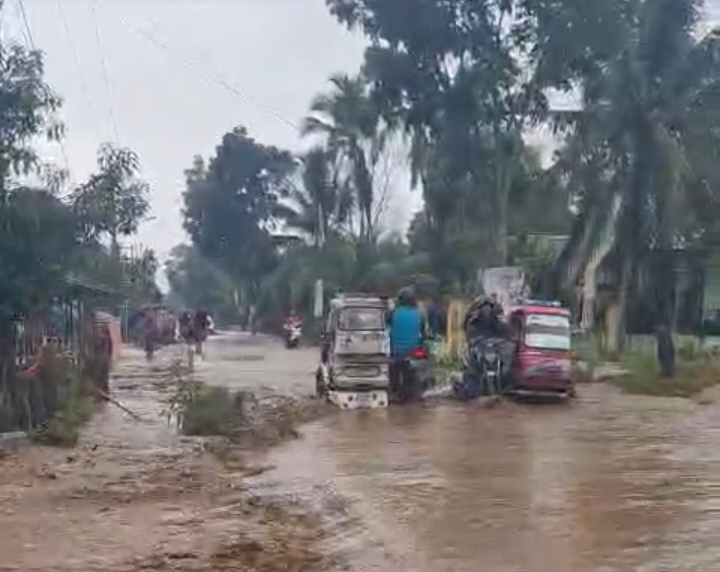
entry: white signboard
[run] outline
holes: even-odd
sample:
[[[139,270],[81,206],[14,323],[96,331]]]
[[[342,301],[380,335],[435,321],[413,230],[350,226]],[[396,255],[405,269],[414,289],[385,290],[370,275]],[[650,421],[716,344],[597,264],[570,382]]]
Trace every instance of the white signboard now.
[[[500,267],[485,269],[482,273],[482,285],[485,296],[495,294],[503,308],[508,308],[516,300],[524,294],[525,277],[522,269],[518,267]]]

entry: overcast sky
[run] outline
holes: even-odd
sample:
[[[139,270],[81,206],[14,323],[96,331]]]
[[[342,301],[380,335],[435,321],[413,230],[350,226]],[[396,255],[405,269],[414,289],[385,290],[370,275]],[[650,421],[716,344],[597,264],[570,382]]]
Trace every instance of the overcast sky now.
[[[326,87],[328,75],[340,71],[354,73],[359,69],[364,48],[364,38],[349,33],[329,16],[323,0],[24,0],[24,4],[33,43],[46,53],[46,80],[65,98],[61,116],[67,130],[64,146],[74,181],[82,180],[94,169],[97,146],[106,141],[116,141],[139,152],[145,177],[152,185],[153,220],[144,224],[137,240],[156,249],[162,259],[174,245],[187,240],[181,226],[183,170],[191,165],[194,154],[210,155],[223,134],[236,125],[244,124],[258,141],[296,150],[303,147],[295,127],[306,112],[311,98]],[[18,0],[5,0],[2,37],[27,41]],[[401,187],[392,216],[400,228],[418,206],[421,198],[416,194],[408,210],[409,189]],[[43,151],[63,166],[61,146],[53,145]],[[103,60],[109,77],[106,84]]]
[[[66,99],[61,115],[67,130],[64,146],[74,181],[83,179],[94,169],[97,146],[106,141],[116,141],[139,152],[145,177],[153,186],[152,201],[154,219],[144,224],[137,240],[155,249],[162,259],[174,245],[187,239],[181,227],[183,170],[191,165],[194,154],[210,155],[221,136],[235,125],[244,124],[258,141],[298,150],[302,144],[294,126],[302,118],[312,97],[327,86],[327,77],[336,71],[356,72],[361,62],[365,40],[348,32],[329,16],[323,0],[24,0],[32,42],[46,53],[46,80]],[[400,183],[390,214],[395,226],[402,229],[421,199]],[[27,41],[18,0],[5,0],[2,27],[3,38],[13,37]],[[64,165],[59,145],[48,147],[45,153]],[[720,19],[720,0],[712,0],[713,19]],[[167,49],[155,44],[142,33],[148,34]]]

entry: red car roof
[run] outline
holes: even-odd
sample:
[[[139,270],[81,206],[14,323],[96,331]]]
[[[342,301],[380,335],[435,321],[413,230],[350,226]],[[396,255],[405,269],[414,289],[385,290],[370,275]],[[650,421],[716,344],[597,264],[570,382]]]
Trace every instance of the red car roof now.
[[[570,310],[564,307],[540,305],[522,305],[512,306],[508,309],[508,313],[512,313],[517,311],[521,311],[525,313],[552,315],[570,315]]]

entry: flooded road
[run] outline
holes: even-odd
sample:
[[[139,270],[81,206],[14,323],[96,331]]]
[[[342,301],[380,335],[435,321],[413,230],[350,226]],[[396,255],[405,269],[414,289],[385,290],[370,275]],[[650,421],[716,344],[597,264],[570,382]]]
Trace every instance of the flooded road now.
[[[273,449],[253,462],[273,467],[266,472],[222,464],[195,440],[177,437],[162,415],[164,405],[153,377],[161,362],[150,367],[130,348],[112,383],[113,394],[144,418],[140,423],[108,405],[89,424],[79,447],[71,452],[37,448],[0,464],[0,570],[88,572],[259,570],[264,571],[375,570],[381,572],[478,572],[706,572],[720,569],[720,405],[698,405],[686,400],[625,397],[602,384],[584,386],[576,403],[545,406],[502,403],[493,408],[440,401],[376,411],[335,411],[301,429],[302,438]],[[316,349],[285,350],[278,340],[232,333],[213,338],[204,361],[196,361],[196,377],[210,383],[261,392],[306,395],[312,392]],[[161,351],[159,362],[173,360],[173,348]]]
[[[701,407],[688,401],[622,396],[605,385],[589,385],[576,403],[546,406],[505,403],[493,408],[444,402],[375,411],[339,411],[303,429],[304,440],[287,445],[270,456],[277,469],[258,478],[256,483],[280,494],[292,494],[323,508],[335,534],[325,548],[348,558],[352,569],[441,571],[490,570],[499,572],[682,571],[720,569],[720,522],[717,517],[720,476],[720,409],[713,405]],[[311,368],[315,355],[305,349],[292,354],[300,372]]]

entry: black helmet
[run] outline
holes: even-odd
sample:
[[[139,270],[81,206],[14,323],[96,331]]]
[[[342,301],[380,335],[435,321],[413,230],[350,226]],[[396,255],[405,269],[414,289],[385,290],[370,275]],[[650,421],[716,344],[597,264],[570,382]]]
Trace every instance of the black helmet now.
[[[398,294],[398,303],[402,305],[411,305],[415,304],[416,300],[415,289],[411,286],[408,286],[401,288]]]

